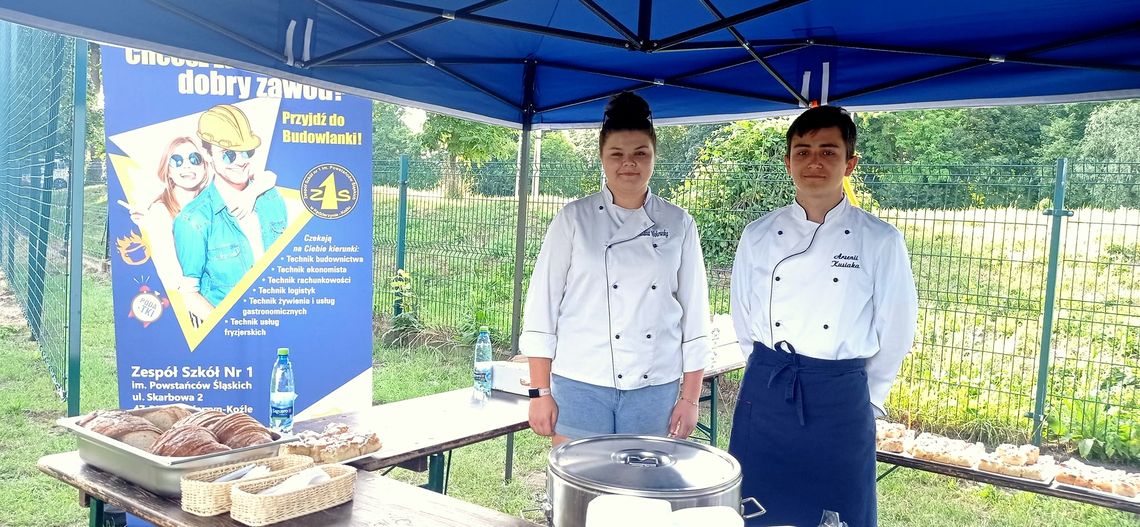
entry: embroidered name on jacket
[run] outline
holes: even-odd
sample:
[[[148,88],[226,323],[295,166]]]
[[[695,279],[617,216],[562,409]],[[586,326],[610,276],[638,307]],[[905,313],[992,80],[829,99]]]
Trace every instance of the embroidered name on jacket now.
[[[668,238],[670,234],[668,230],[664,229],[658,230],[651,229],[647,229],[638,235],[641,237],[648,236],[656,238],[659,237],[663,237]]]
[[[858,255],[850,255],[839,253],[834,255],[831,267],[852,268],[860,268],[859,257]]]

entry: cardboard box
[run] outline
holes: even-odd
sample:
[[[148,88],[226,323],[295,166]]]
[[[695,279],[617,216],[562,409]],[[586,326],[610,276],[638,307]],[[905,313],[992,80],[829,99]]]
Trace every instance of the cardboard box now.
[[[530,387],[529,384],[529,365],[525,362],[494,361],[492,364],[492,388],[495,390],[526,396]]]

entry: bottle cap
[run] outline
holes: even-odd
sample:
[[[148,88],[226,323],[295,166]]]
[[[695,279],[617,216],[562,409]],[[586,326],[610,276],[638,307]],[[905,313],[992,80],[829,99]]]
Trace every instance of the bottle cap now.
[[[480,332],[483,333],[489,333],[489,328],[487,325],[483,325],[481,326],[480,327]]]
[[[277,353],[278,356],[288,356],[289,354],[289,349],[287,348],[281,347],[283,348],[278,348]]]

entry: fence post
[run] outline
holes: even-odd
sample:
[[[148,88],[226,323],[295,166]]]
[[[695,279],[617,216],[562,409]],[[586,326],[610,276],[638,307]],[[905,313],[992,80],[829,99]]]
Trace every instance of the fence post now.
[[[409,174],[409,158],[408,154],[401,154],[400,162],[397,221],[396,260],[396,270],[404,269],[405,263],[407,222],[407,194]],[[402,293],[398,290],[393,305],[393,313],[396,317],[402,313]]]
[[[1044,215],[1052,217],[1050,233],[1049,255],[1043,317],[1038,376],[1034,411],[1029,415],[1033,420],[1033,444],[1040,446],[1046,419],[1044,414],[1046,401],[1051,348],[1051,339],[1053,323],[1061,237],[1062,219],[1073,215],[1073,211],[1064,209],[1065,188],[1068,166],[1067,159],[1057,159],[1054,194],[1052,208],[1043,211]]]
[[[67,322],[68,340],[67,384],[67,406],[68,416],[77,416],[80,411],[81,316],[82,294],[84,224],[83,220],[84,204],[86,117],[87,60],[88,46],[86,40],[75,39],[75,54],[74,67],[72,151],[69,179],[69,191],[70,195],[68,225],[65,235],[69,237],[69,293]]]

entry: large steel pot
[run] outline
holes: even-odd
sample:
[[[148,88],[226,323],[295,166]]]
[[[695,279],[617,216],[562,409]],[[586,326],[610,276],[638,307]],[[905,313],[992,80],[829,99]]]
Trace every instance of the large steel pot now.
[[[555,527],[584,527],[587,507],[592,499],[605,493],[660,499],[670,502],[674,510],[691,507],[724,505],[742,511],[746,502],[754,504],[759,511],[745,516],[749,518],[763,514],[763,508],[752,498],[741,500],[741,470],[738,462],[724,451],[709,446],[681,440],[650,436],[611,435],[581,439],[565,443],[552,450],[549,456],[547,487],[547,519]]]

